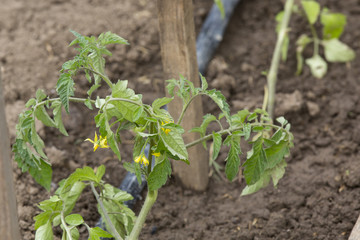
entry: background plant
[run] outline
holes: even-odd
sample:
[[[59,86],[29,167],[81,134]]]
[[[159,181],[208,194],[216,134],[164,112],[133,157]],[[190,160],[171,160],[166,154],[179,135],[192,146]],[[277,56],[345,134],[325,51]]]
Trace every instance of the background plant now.
[[[296,73],[298,76],[302,72],[304,60],[303,57],[303,52],[309,43],[313,43],[313,56],[305,60],[305,63],[310,67],[312,75],[317,78],[321,78],[325,76],[328,66],[327,62],[351,62],[355,57],[355,52],[347,45],[339,40],[347,24],[346,16],[343,14],[334,12],[325,7],[321,8],[320,4],[314,0],[302,0],[299,6],[295,5],[294,11],[305,17],[309,25],[311,35],[303,34],[297,39],[296,44],[297,69]],[[286,54],[289,43],[289,38],[287,37],[283,46],[283,52],[282,57],[285,62],[287,53]],[[284,12],[280,12],[276,17],[277,23],[281,23]],[[317,29],[320,22],[322,26],[321,31],[322,38],[319,37]],[[320,46],[322,46],[324,50],[324,59],[320,53]],[[277,31],[279,28],[278,24]]]
[[[168,80],[167,89],[171,97],[158,98],[150,105],[143,103],[141,95],[128,88],[126,80],[119,80],[114,83],[105,74],[105,56],[111,56],[111,52],[106,48],[110,44],[128,44],[126,40],[111,32],[104,33],[97,37],[88,37],[72,31],[76,38],[70,45],[77,45],[78,55],[63,64],[56,87],[59,98],[51,98],[41,90],[36,91],[36,97],[29,100],[26,105],[27,109],[19,117],[16,139],[13,148],[15,159],[22,170],[30,173],[36,181],[48,190],[50,189],[52,172],[51,164],[44,151],[44,142],[36,131],[35,119],[39,120],[47,126],[57,128],[64,136],[68,135],[62,121],[62,107],[68,114],[70,101],[84,104],[91,110],[98,110],[94,120],[99,133],[92,141],[94,148],[110,148],[121,161],[121,154],[118,146],[121,142],[121,132],[126,129],[135,133],[135,143],[133,149],[133,162],[122,162],[127,170],[136,174],[140,183],[145,176],[148,186],[148,193],[138,217],[122,203],[131,199],[130,195],[104,182],[102,178],[105,172],[104,165],[94,169],[89,167],[79,168],[66,179],[59,183],[59,187],[51,198],[40,203],[39,208],[43,211],[35,218],[36,239],[53,239],[52,228],[59,225],[63,231],[62,239],[79,239],[78,225],[85,225],[89,233],[89,239],[100,239],[100,237],[113,237],[117,239],[137,239],[146,217],[157,198],[158,189],[165,184],[171,173],[170,159],[190,163],[186,149],[202,142],[206,148],[206,141],[213,140],[213,161],[218,157],[222,145],[230,146],[226,162],[225,172],[228,179],[232,180],[237,176],[240,166],[244,167],[244,175],[247,185],[241,194],[245,195],[252,193],[268,185],[271,179],[275,187],[285,171],[286,163],[284,159],[292,146],[293,137],[290,131],[290,124],[282,117],[278,118],[279,125],[274,125],[265,110],[257,109],[253,112],[243,110],[231,115],[229,106],[221,92],[214,89],[209,90],[206,79],[201,75],[202,87],[196,88],[191,82],[184,78]],[[202,125],[191,130],[200,134],[200,138],[193,142],[185,144],[182,135],[184,131],[181,125],[185,112],[193,100],[200,96],[208,97],[220,108],[221,114],[217,116],[209,114],[205,115]],[[109,232],[88,226],[79,214],[71,214],[77,200],[86,186],[90,187],[98,202],[98,209],[106,223]],[[75,77],[79,72],[83,72],[91,85],[85,98],[74,97]],[[175,97],[180,97],[183,103],[183,108],[179,118],[176,122],[163,106],[171,102]],[[251,140],[252,149],[248,152],[246,160],[242,165],[240,159],[241,150],[240,139]],[[92,98],[94,91],[105,82],[111,93],[103,98],[98,96]],[[208,124],[214,121],[219,124],[220,131],[208,133]],[[145,146],[149,146],[148,155],[145,155]],[[221,124],[220,119],[225,119],[226,125]],[[274,134],[269,134],[272,129]]]

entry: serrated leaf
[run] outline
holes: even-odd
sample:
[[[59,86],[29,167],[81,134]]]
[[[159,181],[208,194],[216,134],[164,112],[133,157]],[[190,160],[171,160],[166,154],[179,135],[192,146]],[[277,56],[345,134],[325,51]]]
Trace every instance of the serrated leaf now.
[[[269,170],[270,172],[274,187],[276,187],[278,183],[279,180],[284,176],[285,172],[285,168],[287,165],[287,164],[284,159],[276,166],[270,170]]]
[[[320,20],[323,26],[323,39],[327,40],[328,39],[339,38],[343,32],[345,27],[347,23],[345,15],[340,13],[332,13],[327,9],[323,9],[322,11]]]
[[[104,46],[110,44],[124,44],[128,45],[129,44],[128,41],[121,37],[116,34],[109,31],[108,32],[100,34],[100,37],[99,35],[98,39],[100,43],[100,44]]]
[[[152,104],[152,108],[155,110],[158,110],[165,105],[169,103],[175,98],[171,97],[173,98],[162,97],[164,98],[159,98],[155,100]]]
[[[259,180],[255,183],[251,185],[247,185],[242,191],[241,196],[243,196],[251,194],[256,192],[261,189],[265,187],[269,184],[270,180],[270,176],[267,174],[263,174]]]
[[[240,143],[240,137],[235,135],[232,135],[228,137],[228,141],[224,141],[224,144],[229,145],[230,145],[230,149],[227,158],[225,159],[226,163],[225,169],[225,173],[228,179],[231,181],[235,178],[239,171],[240,161],[239,153],[240,154],[241,154]]]
[[[265,150],[266,155],[268,160],[268,164],[267,164],[266,168],[273,168],[281,162],[289,151],[288,144],[289,143],[285,141],[281,141],[280,143],[272,145],[272,146],[266,149]]]
[[[40,159],[40,163],[39,167],[30,167],[29,172],[31,175],[35,180],[38,183],[42,186],[48,191],[50,191],[51,186],[52,174],[52,169],[50,165],[44,161]]]
[[[158,189],[165,184],[168,178],[171,174],[171,167],[169,159],[166,156],[162,161],[155,165],[154,169],[151,172],[147,180],[148,184],[148,187],[150,191],[153,191]]]
[[[54,122],[56,126],[59,130],[60,132],[66,136],[68,136],[68,134],[63,124],[62,119],[62,107],[61,102],[57,101],[53,102],[52,105],[54,118]]]
[[[316,22],[320,12],[320,4],[317,2],[313,0],[302,0],[301,3],[306,15],[308,20],[311,23],[309,24],[313,24]]]
[[[68,114],[69,112],[69,98],[74,95],[74,82],[70,73],[62,73],[57,83],[57,87],[56,90],[65,109]]]
[[[250,138],[251,132],[251,126],[248,122],[246,125],[245,123],[243,129],[244,135],[244,139],[247,140]]]
[[[188,158],[188,153],[185,146],[183,139],[180,132],[175,130],[171,130],[170,132],[166,133],[164,131],[160,130],[160,136],[163,143],[167,150],[173,155],[178,157],[182,160],[187,160]]]
[[[202,91],[203,90],[207,90],[208,86],[208,84],[206,79],[200,72],[201,86]]]
[[[277,123],[278,122],[283,126],[285,126],[288,122],[285,118],[281,116],[281,117],[276,118]]]
[[[25,105],[26,108],[28,108],[35,105],[36,103],[36,99],[34,98],[30,98],[32,99],[29,99]]]
[[[39,103],[40,102],[46,98],[47,96],[45,93],[42,89],[38,89],[36,92],[36,99]]]
[[[77,226],[83,223],[84,223],[83,217],[81,215],[77,214],[72,214],[65,217],[65,219],[66,223],[73,226]]]
[[[203,92],[208,96],[217,104],[220,109],[224,114],[228,122],[230,122],[230,109],[228,103],[227,104],[226,99],[224,96],[221,92],[214,89],[213,90],[205,91]]]
[[[73,186],[76,182],[81,181],[92,181],[96,183],[99,183],[101,179],[98,178],[95,173],[93,169],[87,166],[86,166],[82,168],[77,168],[74,173],[71,174],[66,180],[62,188],[63,192],[70,186]]]
[[[56,127],[55,123],[50,117],[46,111],[45,107],[42,104],[41,106],[37,106],[34,113],[35,113],[36,118],[41,121],[44,125],[51,127]]]
[[[51,217],[53,214],[53,212],[51,211],[44,211],[37,215],[33,218],[35,221],[34,229],[36,230],[43,225],[44,225],[48,222],[49,222]]]
[[[217,158],[219,154],[221,148],[222,142],[222,138],[220,134],[218,133],[213,132],[212,136],[213,138],[213,148],[212,161],[215,161]]]
[[[90,228],[89,231],[89,236],[88,240],[101,240],[101,238],[112,238],[113,236],[109,233],[105,231],[98,227],[94,227],[96,228]]]
[[[318,55],[316,55],[311,58],[306,59],[306,64],[310,67],[312,75],[315,77],[320,79],[321,78],[326,74],[327,70],[327,63]]]
[[[255,112],[253,113],[252,113],[248,116],[247,121],[250,121],[248,122],[255,120],[257,117],[257,113]]]
[[[267,162],[267,157],[262,145],[263,143],[263,139],[261,135],[255,142],[253,142],[252,148],[247,154],[247,159],[243,165],[244,167],[244,175],[247,185],[251,185],[257,182],[261,177],[265,170],[268,163]]]
[[[53,234],[52,227],[50,221],[47,222],[47,223],[43,225],[38,228],[35,234],[35,240],[52,240],[53,238]]]
[[[325,57],[327,61],[332,62],[347,62],[352,61],[355,57],[355,52],[348,46],[337,39],[333,38],[335,39],[326,40],[322,41],[322,45],[324,46],[325,52]]]

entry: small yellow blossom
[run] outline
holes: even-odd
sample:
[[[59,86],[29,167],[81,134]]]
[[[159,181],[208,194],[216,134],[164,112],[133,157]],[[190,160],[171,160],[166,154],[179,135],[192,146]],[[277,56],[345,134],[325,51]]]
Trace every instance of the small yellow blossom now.
[[[164,134],[168,134],[171,130],[166,128],[160,128],[166,133]],[[171,121],[164,121],[166,122],[162,121],[161,124],[162,125],[164,125],[170,122],[173,122]]]
[[[109,145],[107,143],[107,138],[105,137],[100,136],[100,139],[98,139],[98,137],[95,131],[95,135],[94,140],[92,140],[88,138],[84,141],[88,141],[94,144],[94,152],[99,148],[97,147],[104,148],[109,148]]]
[[[141,163],[145,166],[147,166],[149,163],[148,159],[143,155],[141,155],[137,157],[134,159],[134,162],[138,163],[142,164]]]
[[[153,156],[159,157],[161,155],[160,152],[155,152],[157,153],[152,153]]]

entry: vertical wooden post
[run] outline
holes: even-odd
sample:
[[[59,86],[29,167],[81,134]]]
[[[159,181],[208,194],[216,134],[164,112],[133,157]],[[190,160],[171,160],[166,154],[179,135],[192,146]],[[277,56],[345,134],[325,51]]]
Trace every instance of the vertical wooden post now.
[[[4,106],[5,106],[2,92],[2,88],[1,71],[0,74],[0,139],[0,239],[9,239],[20,240],[20,237],[18,221],[16,203],[16,197],[14,189],[13,179],[13,175],[12,166],[10,158],[10,145],[8,132],[5,115]]]
[[[180,74],[189,80],[193,82],[195,86],[199,86],[200,84],[196,54],[196,44],[192,0],[157,0],[162,61],[166,79],[174,78],[178,80]],[[184,186],[195,190],[202,191],[206,188],[208,181],[208,160],[207,153],[201,145],[197,145],[188,149],[189,155],[190,167],[182,162],[174,162],[173,167],[175,175],[180,179]],[[193,127],[201,125],[203,113],[201,98],[196,100],[189,107],[182,124],[186,132]],[[177,120],[182,109],[182,103],[180,99],[175,99],[169,106],[169,111]],[[186,133],[184,137],[186,142],[190,142],[198,138],[198,135]]]

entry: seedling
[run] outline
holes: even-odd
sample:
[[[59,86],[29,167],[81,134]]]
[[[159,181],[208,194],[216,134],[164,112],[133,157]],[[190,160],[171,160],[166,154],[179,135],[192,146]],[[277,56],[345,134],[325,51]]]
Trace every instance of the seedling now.
[[[285,159],[293,145],[293,137],[290,131],[290,124],[282,117],[278,118],[279,125],[275,125],[264,110],[257,109],[253,112],[243,110],[231,115],[229,106],[221,92],[214,89],[209,90],[206,79],[201,75],[202,86],[198,88],[185,78],[167,80],[167,89],[170,96],[157,99],[150,105],[144,104],[141,96],[127,86],[128,82],[119,80],[114,83],[105,74],[105,56],[111,56],[111,52],[106,48],[110,44],[128,44],[126,40],[111,32],[104,33],[97,37],[88,37],[72,31],[76,38],[69,46],[77,45],[78,55],[63,64],[56,87],[59,98],[51,98],[41,90],[36,91],[36,97],[29,100],[26,104],[27,110],[20,114],[16,138],[13,148],[15,159],[21,169],[30,173],[39,184],[50,190],[52,176],[51,159],[48,159],[44,151],[44,142],[36,131],[35,120],[37,119],[47,126],[57,128],[64,136],[68,135],[62,120],[62,107],[68,114],[70,102],[85,104],[89,109],[98,112],[94,119],[97,129],[94,138],[89,137],[86,141],[93,145],[95,152],[100,148],[111,149],[127,170],[136,174],[139,183],[144,175],[147,182],[148,192],[143,206],[137,218],[133,211],[125,206],[124,202],[130,200],[132,196],[106,183],[102,179],[106,168],[102,165],[94,169],[86,166],[78,169],[67,178],[61,181],[54,195],[38,204],[42,212],[35,217],[35,239],[53,239],[53,227],[59,226],[63,230],[62,239],[71,240],[79,239],[78,226],[86,225],[90,240],[113,237],[117,240],[124,239],[133,240],[138,238],[148,213],[156,200],[158,191],[166,182],[172,171],[170,161],[181,161],[191,166],[191,161],[188,157],[187,148],[203,143],[206,148],[206,142],[212,140],[213,144],[212,159],[216,159],[223,144],[229,146],[229,152],[226,160],[225,173],[230,182],[236,177],[241,166],[244,168],[244,175],[247,185],[242,192],[242,195],[253,193],[269,184],[271,178],[275,187],[284,174],[286,165]],[[202,125],[191,130],[200,133],[200,138],[193,142],[185,143],[182,136],[184,131],[181,125],[189,104],[199,96],[209,97],[220,109],[221,113],[218,117],[210,114],[205,115]],[[88,185],[94,194],[98,203],[98,210],[105,221],[108,232],[97,227],[93,228],[86,224],[81,215],[72,212],[75,204],[82,192]],[[119,147],[122,130],[130,130],[136,135],[133,150],[133,161],[129,162],[122,161]],[[92,85],[87,92],[87,98],[74,97],[75,77],[80,72],[84,72],[86,78]],[[183,106],[179,119],[175,120],[163,106],[171,102],[176,97],[182,98]],[[247,160],[241,165],[240,156],[241,152],[240,143],[241,138],[251,142],[252,148],[247,154]],[[111,93],[107,96],[92,97],[94,93],[105,82]],[[214,120],[220,125],[220,131],[208,133],[208,124]],[[220,123],[223,117],[226,121],[226,127]],[[148,156],[145,153],[145,146],[149,146]],[[271,129],[275,134],[268,135]]]

